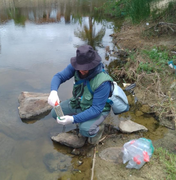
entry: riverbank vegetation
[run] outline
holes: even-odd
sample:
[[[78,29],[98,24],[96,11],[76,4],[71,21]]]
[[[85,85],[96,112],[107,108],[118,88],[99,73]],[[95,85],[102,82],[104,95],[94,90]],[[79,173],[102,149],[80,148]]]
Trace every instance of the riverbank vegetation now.
[[[128,83],[135,83],[134,95],[137,97],[138,101],[136,105],[136,112],[144,104],[150,107],[147,113],[152,113],[156,118],[160,124],[170,129],[175,130],[176,122],[176,79],[176,1],[171,1],[163,6],[158,5],[160,1],[152,0],[122,0],[116,1],[114,0],[108,1],[99,9],[107,15],[112,18],[123,20],[122,26],[112,35],[114,44],[118,50],[123,50],[129,55],[120,59],[125,63],[119,63],[119,65],[111,67],[110,75],[118,82],[122,81]],[[154,162],[156,170],[157,172],[165,174],[165,179],[176,179],[175,165],[175,154],[168,151],[160,147],[155,149],[149,170]],[[149,179],[155,179],[155,176],[149,173]]]
[[[119,18],[129,19],[135,24],[137,24],[143,21],[148,20],[155,21],[160,20],[164,20],[169,21],[174,23],[176,15],[174,12],[175,12],[176,8],[176,2],[173,0],[169,1],[165,1],[165,3],[169,3],[165,6],[164,6],[161,4],[162,0],[139,0],[141,1],[135,0],[118,0],[120,1],[112,0],[107,0],[107,2],[103,4],[104,5],[98,9],[101,10],[105,13],[104,14],[112,17]]]
[[[112,69],[111,74],[116,80],[123,79],[124,82],[136,83],[135,93],[138,99],[141,104],[148,104],[152,110],[150,112],[154,113],[158,121],[163,125],[171,129],[175,129],[176,115],[176,104],[175,102],[176,96],[175,92],[176,88],[176,40],[176,1],[170,1],[162,6],[161,1],[155,0],[118,0],[120,1],[112,0],[108,0],[101,8],[97,9],[103,11],[107,15],[116,19],[123,19],[123,25],[112,35],[114,44],[118,49],[126,51],[128,55],[125,59],[125,64],[123,66],[117,66]]]
[[[167,175],[167,176],[166,180],[167,179],[173,180],[176,179],[176,158],[175,154],[171,153],[167,150],[163,148],[160,147],[160,148],[155,149],[155,151],[153,155],[153,161],[157,161],[160,164],[162,164],[163,168]]]

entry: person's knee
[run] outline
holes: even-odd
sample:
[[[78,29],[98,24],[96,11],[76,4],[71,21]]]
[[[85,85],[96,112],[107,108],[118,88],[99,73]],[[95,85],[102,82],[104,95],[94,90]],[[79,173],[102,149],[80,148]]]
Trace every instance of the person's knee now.
[[[98,130],[98,127],[90,127],[86,126],[88,127],[84,126],[85,127],[79,126],[79,132],[82,136],[87,137],[93,137],[97,134]]]

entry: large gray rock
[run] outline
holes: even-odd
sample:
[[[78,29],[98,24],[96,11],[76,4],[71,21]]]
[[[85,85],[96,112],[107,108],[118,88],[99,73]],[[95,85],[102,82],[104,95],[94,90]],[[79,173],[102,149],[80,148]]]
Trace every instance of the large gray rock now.
[[[125,120],[127,121],[120,121],[119,126],[120,131],[126,133],[130,133],[138,131],[148,131],[148,129],[144,126],[136,123],[130,120]]]
[[[85,144],[86,138],[82,136],[75,135],[71,133],[61,133],[56,136],[52,136],[51,139],[54,141],[67,146],[70,147],[75,148],[79,148],[83,146]]]
[[[52,106],[49,105],[47,101],[48,99],[49,94],[47,93],[43,93],[25,92],[21,92],[21,93],[18,98],[19,103],[20,105],[18,109],[19,109],[19,114],[21,119],[31,119],[35,118],[40,115],[47,113],[52,110]]]

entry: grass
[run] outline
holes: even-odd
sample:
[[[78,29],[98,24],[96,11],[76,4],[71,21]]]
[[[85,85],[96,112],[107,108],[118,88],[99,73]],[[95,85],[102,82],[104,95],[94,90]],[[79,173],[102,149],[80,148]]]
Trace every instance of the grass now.
[[[166,174],[167,172],[167,178],[165,179],[171,180],[175,180],[176,178],[176,155],[173,153],[171,153],[167,150],[163,148],[159,147],[160,148],[156,148],[154,154],[153,153],[154,158],[159,160],[159,162],[163,164],[165,168]]]
[[[130,18],[131,19],[133,23],[138,23],[143,20],[149,17],[150,15],[150,4],[148,4],[152,1],[156,1],[154,0],[119,0],[120,1],[112,0],[107,0],[107,2],[100,8],[98,8],[103,10],[105,14],[118,18],[122,18],[122,17],[126,18]]]
[[[139,74],[143,72],[147,73],[148,74],[156,72],[164,72],[162,71],[168,68],[168,62],[172,60],[176,59],[176,56],[172,55],[169,54],[169,49],[168,51],[166,47],[153,47],[150,49],[145,49],[135,52],[129,53],[129,57],[128,58],[129,60],[125,66],[127,71],[134,63],[137,66],[133,68],[136,70],[134,71]],[[137,61],[137,56],[138,56],[142,57],[143,58],[139,60],[141,61]]]
[[[148,61],[144,62],[140,62],[138,67],[137,70],[138,73],[143,72],[143,71],[149,74],[150,73],[152,73],[156,71],[158,72],[162,72],[164,69],[168,67],[168,61],[172,61],[171,60],[176,58],[176,57],[172,55],[169,55],[169,51],[166,49],[165,49],[158,47],[153,47],[153,48],[148,50],[146,49],[142,50],[141,52],[144,57],[144,59],[148,59]]]

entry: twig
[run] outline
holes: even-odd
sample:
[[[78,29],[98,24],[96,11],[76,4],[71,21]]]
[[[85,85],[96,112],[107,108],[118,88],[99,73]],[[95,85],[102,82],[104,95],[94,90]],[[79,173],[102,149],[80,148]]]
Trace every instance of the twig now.
[[[166,115],[166,117],[176,117],[176,114],[169,114],[171,115]]]
[[[169,28],[174,32],[175,32],[173,28],[172,28],[168,25]]]
[[[159,21],[158,25],[167,25],[176,26],[176,24],[172,23],[160,22]]]
[[[101,142],[105,139],[106,139],[107,136],[104,136],[103,138],[98,141]]]
[[[94,154],[92,166],[91,172],[92,170],[91,176],[91,180],[93,180],[94,176],[94,170],[96,157],[96,146],[95,146],[94,150]]]

